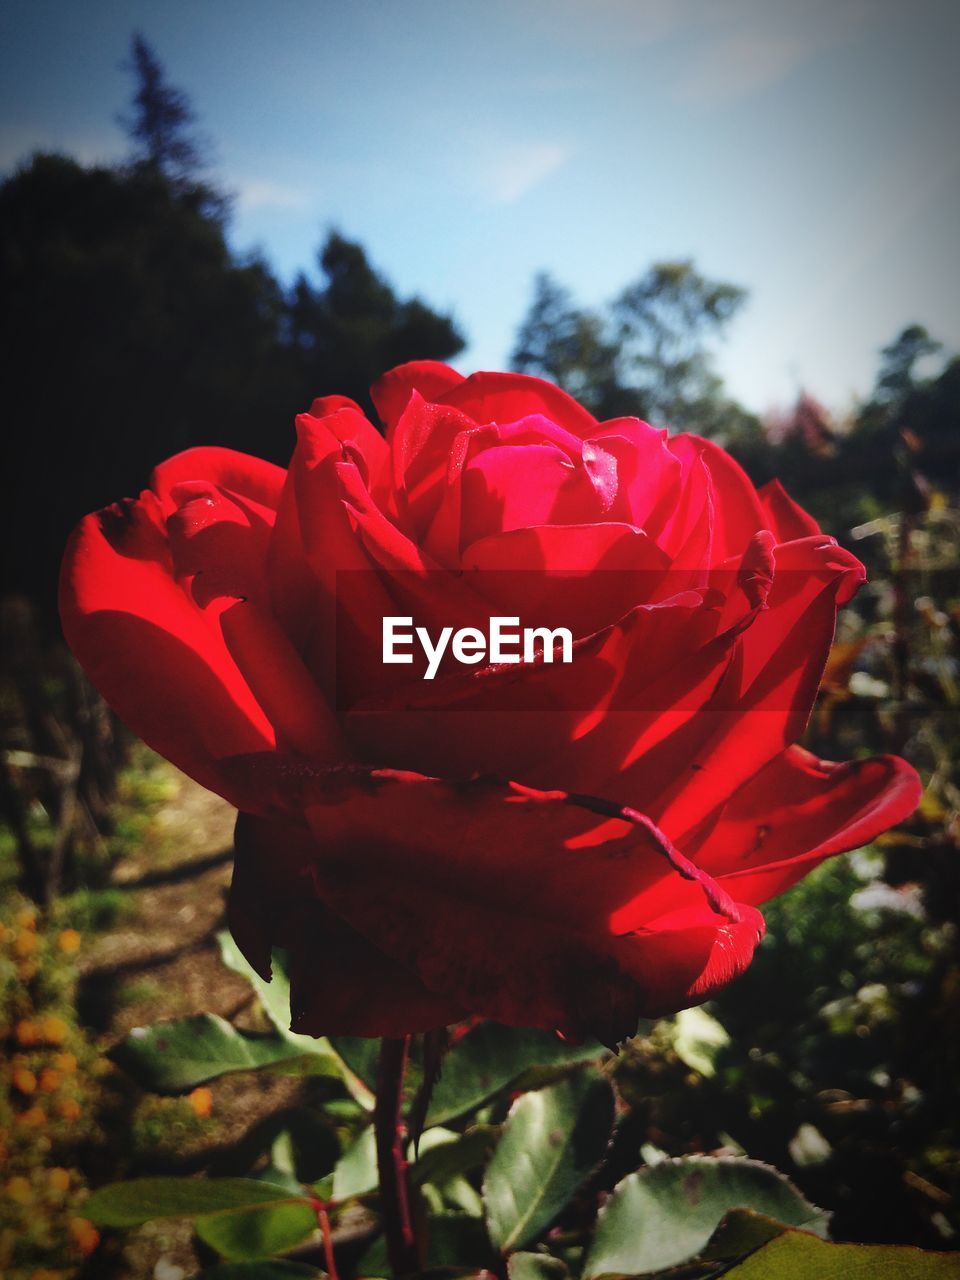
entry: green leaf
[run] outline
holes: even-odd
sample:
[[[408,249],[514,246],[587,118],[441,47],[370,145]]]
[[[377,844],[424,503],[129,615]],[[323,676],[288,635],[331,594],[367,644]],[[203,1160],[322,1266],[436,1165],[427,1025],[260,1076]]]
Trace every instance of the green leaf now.
[[[469,1268],[469,1274],[475,1276],[478,1269],[488,1266],[495,1261],[481,1220],[459,1213],[429,1215],[426,1224],[426,1253],[425,1270],[418,1275],[428,1276],[431,1268]],[[384,1238],[379,1236],[358,1263],[356,1274],[365,1277],[390,1275]]]
[[[826,1233],[827,1215],[806,1201],[786,1177],[760,1162],[738,1158],[693,1156],[663,1161],[622,1179],[599,1215],[595,1237],[583,1272],[585,1280],[602,1275],[638,1275],[667,1269],[695,1257],[704,1249],[722,1219],[733,1208],[747,1208],[790,1226],[801,1227],[821,1235]]]
[[[415,1186],[430,1182],[441,1187],[450,1179],[480,1167],[486,1162],[494,1148],[498,1134],[497,1127],[479,1125],[469,1129],[462,1135],[440,1128],[427,1130],[421,1143],[421,1155],[411,1170],[411,1180]]]
[[[334,1051],[354,1075],[358,1079],[374,1094],[376,1089],[376,1076],[381,1042],[377,1039],[339,1036],[329,1040]]]
[[[95,1191],[84,1203],[84,1216],[100,1225],[115,1227],[135,1226],[154,1219],[173,1218],[195,1218],[202,1215],[287,1203],[296,1203],[298,1199],[285,1188],[247,1178],[223,1178],[155,1177],[110,1184]]]
[[[588,1174],[597,1166],[604,1152],[613,1124],[613,1094],[606,1078],[583,1071],[552,1086],[522,1095],[512,1106],[500,1140],[485,1176],[483,1193],[490,1239],[505,1253],[534,1242],[564,1208]]]
[[[269,1258],[294,1247],[313,1235],[317,1227],[317,1217],[312,1207],[302,1201],[237,1212],[203,1216],[195,1219],[194,1228],[201,1240],[230,1261],[244,1261]]]
[[[282,966],[277,963],[273,964],[271,981],[265,981],[249,965],[230,933],[224,929],[216,935],[222,959],[226,966],[245,977],[253,987],[267,1015],[280,1032],[294,1041],[302,1041],[305,1047],[316,1046],[317,1041],[311,1037],[298,1035],[290,1031],[290,994],[289,983]]]
[[[601,1044],[590,1042],[579,1045],[570,1044],[547,1032],[515,1029],[486,1021],[474,1028],[453,1045],[443,1060],[442,1073],[433,1093],[427,1119],[429,1125],[441,1124],[477,1108],[531,1068],[568,1066],[600,1058],[607,1052]]]
[[[708,1261],[717,1260],[728,1261],[742,1258],[788,1229],[782,1222],[748,1209],[734,1209],[725,1215],[706,1247],[699,1256],[701,1260]]]
[[[724,1273],[731,1280],[835,1280],[921,1280],[955,1280],[960,1270],[960,1257],[955,1253],[927,1253],[913,1247],[880,1245],[831,1244],[804,1233],[790,1230],[771,1241],[734,1268]]]
[[[700,1007],[696,1006],[681,1011],[674,1017],[671,1037],[672,1047],[681,1061],[704,1077],[712,1078],[716,1070],[716,1060],[721,1050],[730,1044],[730,1036],[722,1024]]]
[[[375,1130],[369,1125],[345,1152],[335,1167],[333,1175],[333,1198],[337,1200],[347,1199],[373,1191],[378,1185]]]
[[[216,935],[223,962],[229,968],[245,977],[253,987],[267,1015],[284,1039],[293,1045],[299,1045],[304,1055],[333,1055],[341,1062],[344,1081],[354,1098],[368,1111],[372,1110],[375,1099],[373,1091],[348,1064],[329,1039],[298,1034],[290,1030],[290,987],[281,955],[274,953],[272,960],[272,977],[270,981],[263,980],[246,960],[229,931],[223,930]],[[379,1041],[356,1041],[370,1046],[369,1052],[375,1055],[378,1050]]]
[[[201,1272],[197,1280],[321,1280],[325,1273],[305,1264],[281,1260],[218,1264]]]
[[[284,1116],[285,1126],[279,1131],[271,1125],[267,1131],[270,1142],[270,1164],[267,1169],[251,1176],[281,1185],[292,1182],[301,1192],[304,1184],[313,1183],[330,1174],[341,1156],[341,1145],[336,1133],[322,1112],[303,1106],[289,1108]]]
[[[547,1254],[527,1252],[518,1252],[511,1255],[508,1261],[507,1272],[509,1280],[567,1280],[569,1273],[567,1267],[562,1261]]]
[[[340,1064],[334,1056],[311,1051],[305,1055],[303,1048],[280,1035],[257,1035],[239,1031],[217,1015],[201,1014],[195,1016],[163,1022],[147,1028],[136,1028],[111,1052],[110,1057],[145,1088],[164,1093],[179,1093],[228,1073],[297,1062],[304,1072],[341,1078]]]

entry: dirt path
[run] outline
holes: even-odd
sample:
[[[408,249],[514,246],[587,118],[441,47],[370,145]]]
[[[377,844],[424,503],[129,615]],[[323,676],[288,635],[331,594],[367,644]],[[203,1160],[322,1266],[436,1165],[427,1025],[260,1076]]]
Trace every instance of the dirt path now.
[[[77,996],[78,1016],[98,1037],[105,1052],[136,1027],[207,1011],[231,1019],[253,1003],[251,986],[222,963],[215,934],[225,927],[225,908],[231,874],[234,810],[164,762],[149,761],[150,778],[165,795],[141,834],[115,866],[112,881],[127,899],[117,924],[92,939],[83,954]],[[300,1099],[304,1082],[292,1078],[248,1073],[225,1077],[212,1083],[213,1113],[202,1135],[172,1153],[163,1150],[152,1163],[149,1152],[138,1151],[132,1163],[136,1174],[172,1172],[171,1160],[187,1173],[205,1167],[216,1173],[244,1172],[243,1161],[262,1146],[257,1138]],[[152,1223],[117,1240],[98,1260],[97,1280],[187,1280],[198,1272],[188,1223]],[[104,1120],[105,1141],[95,1182],[110,1181],[131,1164],[129,1128],[144,1095],[118,1070],[107,1077],[108,1105]]]
[[[225,802],[169,766],[155,766],[168,775],[171,794],[155,814],[141,846],[120,860],[114,870],[113,883],[130,898],[119,925],[100,936],[85,956],[78,1004],[84,1021],[112,1042],[139,1025],[207,1010],[229,1017],[250,994],[246,982],[221,964],[214,934],[225,925],[226,897],[231,875],[234,810]]]

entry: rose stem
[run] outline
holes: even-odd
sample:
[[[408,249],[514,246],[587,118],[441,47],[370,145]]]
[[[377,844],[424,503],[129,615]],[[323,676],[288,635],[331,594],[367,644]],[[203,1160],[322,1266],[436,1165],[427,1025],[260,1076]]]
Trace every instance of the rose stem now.
[[[325,1206],[321,1203],[316,1211],[322,1235],[325,1263],[328,1276],[328,1280],[339,1280],[335,1259],[330,1222]]]
[[[404,1148],[405,1128],[402,1115],[403,1085],[410,1040],[407,1036],[401,1039],[384,1038],[381,1043],[377,1072],[377,1083],[374,1121],[382,1216],[390,1265],[395,1277],[416,1275],[420,1269],[419,1251],[410,1215]]]

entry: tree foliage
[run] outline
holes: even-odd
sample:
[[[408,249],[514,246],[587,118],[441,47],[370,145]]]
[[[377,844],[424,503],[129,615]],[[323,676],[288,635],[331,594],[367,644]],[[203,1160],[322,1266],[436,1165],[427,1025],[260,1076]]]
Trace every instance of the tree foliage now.
[[[511,359],[514,369],[550,378],[588,405],[599,417],[638,416],[673,429],[694,429],[702,434],[727,438],[755,426],[749,415],[726,396],[722,382],[714,370],[710,343],[721,336],[747,297],[737,285],[705,278],[690,261],[657,262],[600,311],[580,307],[569,292],[545,273],[536,277],[532,304],[521,326]]]
[[[227,205],[220,191],[201,178],[202,154],[193,130],[195,115],[186,95],[171,86],[150,45],[138,34],[131,45],[136,82],[128,126],[135,151],[132,164],[87,167],[62,155],[36,155],[0,184],[0,334],[5,352],[8,425],[3,447],[5,474],[19,478],[4,503],[2,537],[14,553],[6,586],[52,605],[60,556],[69,530],[83,515],[143,486],[157,461],[194,444],[221,444],[287,463],[293,444],[293,418],[318,395],[337,391],[365,402],[369,383],[391,365],[411,358],[448,358],[464,344],[452,321],[419,299],[400,299],[370,264],[363,248],[338,233],[330,234],[319,255],[325,283],[317,287],[302,275],[288,293],[261,260],[238,257],[227,241]]]
[[[124,493],[137,493],[157,460],[195,443],[219,443],[254,449],[269,439],[276,331],[283,296],[263,263],[240,264],[232,258],[219,222],[205,214],[194,199],[153,169],[86,168],[64,157],[39,156],[0,187],[0,332],[8,361],[7,391],[13,425],[5,440],[10,474],[21,477],[4,509],[5,541],[20,548],[13,577],[20,590],[36,590],[38,574],[49,589],[68,529],[81,516]],[[276,438],[285,424],[273,423]]]
[[[196,114],[186,93],[168,83],[164,69],[153,49],[140,32],[132,36],[129,68],[136,76],[136,91],[133,98],[131,116],[121,118],[134,145],[134,161],[150,166],[170,180],[187,183],[195,179],[204,166],[204,145],[195,132]]]
[[[290,389],[297,392],[299,405],[307,405],[315,395],[345,394],[372,410],[367,389],[384,371],[401,362],[421,358],[447,359],[462,349],[464,341],[451,318],[436,312],[418,298],[401,299],[370,263],[361,245],[332,230],[318,253],[317,264],[325,280],[317,287],[304,272],[297,277],[289,294],[285,322],[291,369]]]

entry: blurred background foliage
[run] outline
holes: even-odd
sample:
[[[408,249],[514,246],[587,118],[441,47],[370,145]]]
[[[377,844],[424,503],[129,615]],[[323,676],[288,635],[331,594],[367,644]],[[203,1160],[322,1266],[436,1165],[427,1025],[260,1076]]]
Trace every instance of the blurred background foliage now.
[[[418,298],[400,298],[358,243],[332,230],[318,249],[316,265],[284,289],[263,260],[238,259],[225,240],[231,202],[210,174],[190,103],[137,36],[127,163],[94,168],[62,155],[35,155],[0,185],[0,308],[8,409],[2,542],[9,556],[0,621],[0,869],[6,902],[0,920],[0,1032],[6,1045],[0,1091],[0,1147],[6,1160],[0,1267],[31,1274],[146,1275],[178,1280],[196,1266],[191,1235],[165,1226],[124,1246],[100,1236],[81,1211],[86,1184],[159,1171],[254,1173],[275,1165],[281,1135],[310,1131],[307,1103],[323,1103],[321,1129],[346,1147],[356,1132],[357,1099],[317,1077],[229,1077],[164,1096],[102,1056],[141,1023],[208,1010],[249,1031],[271,1026],[245,981],[223,964],[217,946],[229,856],[229,813],[131,741],[64,652],[53,613],[57,568],[66,534],[81,515],[143,486],[155,461],[194,443],[221,443],[285,463],[292,445],[291,418],[318,394],[345,393],[369,408],[368,385],[387,367],[410,358],[451,359],[465,344],[453,318]],[[541,274],[516,337],[512,367],[555,380],[601,416],[634,415],[711,436],[731,451],[758,484],[775,477],[868,565],[871,581],[843,616],[807,744],[829,758],[898,750],[919,767],[927,786],[919,814],[868,850],[830,863],[768,909],[769,935],[751,971],[706,1009],[659,1024],[629,1046],[616,1071],[623,1112],[593,1203],[639,1161],[699,1152],[743,1152],[786,1170],[811,1201],[833,1212],[834,1238],[955,1249],[960,1238],[960,1140],[956,1083],[960,1062],[960,823],[960,362],[917,322],[890,336],[867,399],[839,418],[804,391],[790,408],[759,418],[730,399],[710,360],[715,339],[747,300],[743,290],[682,261],[653,263],[602,309],[585,309],[558,281]],[[477,1200],[478,1175],[467,1171],[458,1208]]]

